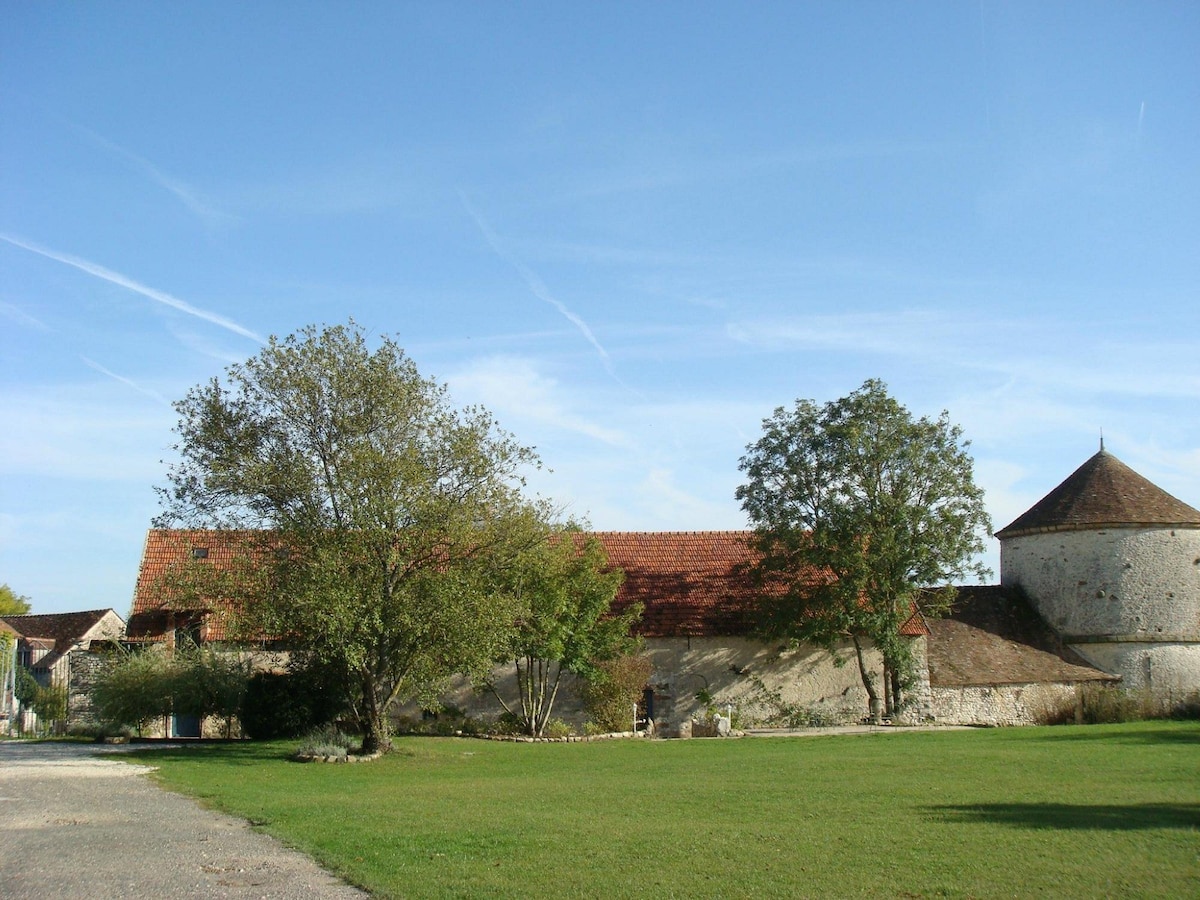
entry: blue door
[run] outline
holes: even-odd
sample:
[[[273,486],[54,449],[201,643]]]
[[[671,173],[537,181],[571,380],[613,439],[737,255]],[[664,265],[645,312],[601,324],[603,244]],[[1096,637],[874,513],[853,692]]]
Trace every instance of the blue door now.
[[[175,715],[173,718],[173,737],[186,738],[197,738],[201,737],[201,722],[199,717],[194,715]]]

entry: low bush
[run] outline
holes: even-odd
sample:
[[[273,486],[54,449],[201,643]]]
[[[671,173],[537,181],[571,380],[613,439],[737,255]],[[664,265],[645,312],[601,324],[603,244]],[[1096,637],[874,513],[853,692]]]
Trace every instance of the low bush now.
[[[310,731],[305,735],[296,753],[300,756],[331,757],[345,757],[358,740],[342,732],[335,724],[325,724]]]
[[[632,726],[632,710],[634,705],[640,701],[653,669],[650,659],[643,655],[629,655],[598,663],[596,667],[596,674],[582,683],[581,690],[584,707],[593,721],[605,732],[628,731]]]
[[[548,738],[560,739],[572,735],[574,731],[571,726],[561,719],[551,719],[544,725],[542,736]]]
[[[1189,693],[1181,699],[1172,703],[1170,713],[1171,719],[1188,720],[1195,720],[1200,719],[1200,690]]]

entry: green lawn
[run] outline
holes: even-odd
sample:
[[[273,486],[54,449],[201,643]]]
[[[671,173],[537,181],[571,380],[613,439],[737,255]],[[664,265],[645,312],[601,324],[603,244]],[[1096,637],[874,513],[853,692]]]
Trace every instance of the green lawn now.
[[[235,744],[140,752],[137,761],[158,765],[161,783],[251,821],[381,897],[600,896],[1023,897],[1200,896],[1200,723],[1143,723],[1134,725],[848,735],[828,737],[523,745],[462,739],[404,738],[388,758],[355,765],[301,764],[286,759],[294,744]]]

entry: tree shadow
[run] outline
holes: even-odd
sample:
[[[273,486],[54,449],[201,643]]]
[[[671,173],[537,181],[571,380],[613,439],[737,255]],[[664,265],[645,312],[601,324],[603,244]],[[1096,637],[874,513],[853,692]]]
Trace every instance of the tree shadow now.
[[[249,766],[268,761],[289,761],[294,754],[294,747],[281,747],[278,743],[245,741],[231,742],[220,741],[189,744],[139,747],[130,751],[128,756],[140,763],[152,765],[157,761],[201,760],[232,766]]]
[[[1149,727],[1120,728],[1116,731],[1104,725],[1060,726],[1046,729],[1037,736],[1039,740],[1068,742],[1077,741],[1101,741],[1127,743],[1156,744],[1200,744],[1200,727],[1194,727],[1189,723],[1184,725]]]
[[[928,812],[947,823],[1001,824],[1017,828],[1039,829],[1128,831],[1150,829],[1169,829],[1192,830],[1200,829],[1200,804],[1077,805],[1057,803],[1000,803],[926,807]]]

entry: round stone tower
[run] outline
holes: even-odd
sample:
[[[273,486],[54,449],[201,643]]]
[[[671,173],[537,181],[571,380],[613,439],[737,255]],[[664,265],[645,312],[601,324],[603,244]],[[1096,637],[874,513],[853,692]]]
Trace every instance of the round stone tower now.
[[[1165,701],[1178,700],[1200,689],[1200,512],[1154,485],[1103,449],[1015,521],[995,534],[1001,541],[1001,582],[1005,586],[1023,589],[1042,617],[1070,647],[1101,670],[1122,676],[1124,688],[1150,691]]]

